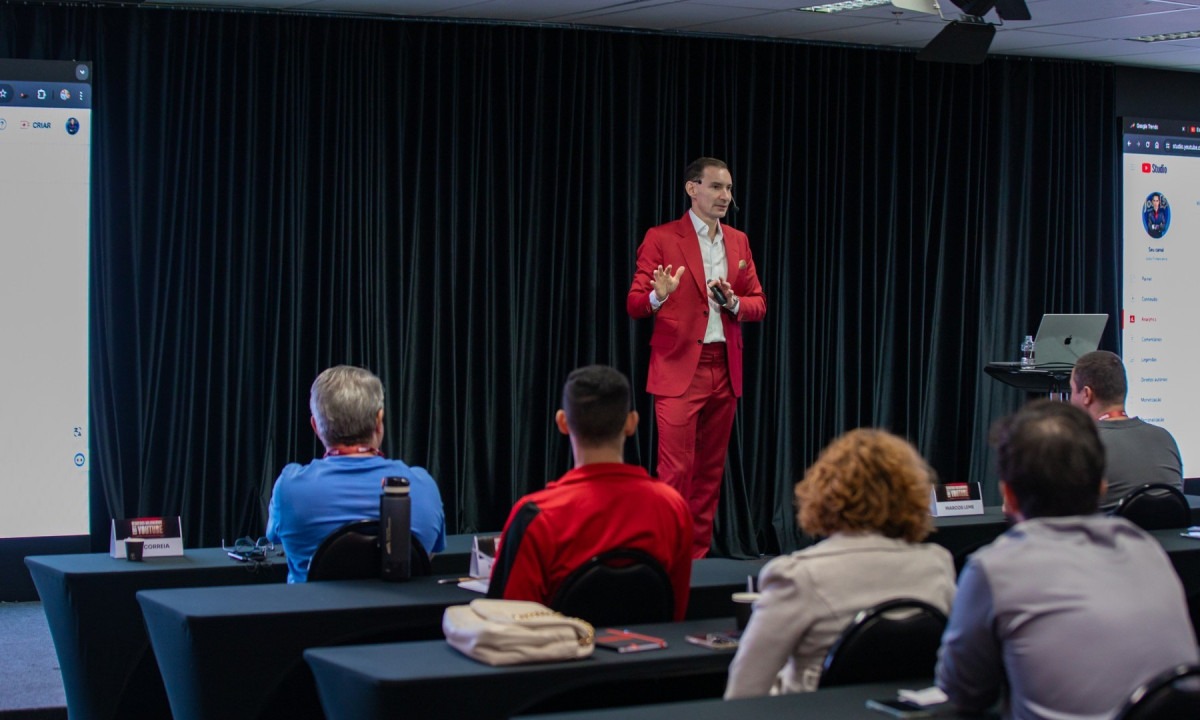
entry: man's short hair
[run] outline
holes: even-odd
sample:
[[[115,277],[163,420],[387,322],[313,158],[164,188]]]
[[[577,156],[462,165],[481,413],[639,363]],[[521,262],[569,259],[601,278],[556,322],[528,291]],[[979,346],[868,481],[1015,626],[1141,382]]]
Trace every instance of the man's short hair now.
[[[1076,361],[1073,372],[1075,387],[1081,389],[1086,386],[1091,387],[1096,399],[1103,404],[1124,403],[1128,390],[1126,372],[1121,358],[1110,351],[1095,351],[1084,354]]]
[[[612,440],[622,435],[625,423],[631,409],[631,394],[630,385],[625,375],[611,367],[603,365],[590,365],[575,370],[569,374],[563,389],[562,404],[569,430],[576,439],[586,445],[598,445]]]
[[[384,390],[380,379],[367,369],[339,364],[323,371],[312,384],[310,394],[310,411],[315,420],[319,436],[326,445],[348,445],[369,441],[374,434],[378,412],[384,407]]]
[[[1082,515],[1097,513],[1102,479],[1105,469],[1105,451],[1094,422],[1084,411],[1068,403],[1048,400],[1037,400],[997,422],[991,430],[991,443],[997,454],[997,463],[1000,479],[1007,484],[1016,496],[1022,514],[1025,518]]]
[[[701,182],[703,178],[704,170],[709,167],[714,167],[719,170],[723,169],[728,170],[727,164],[723,161],[715,158],[707,157],[700,157],[693,161],[685,168],[684,174],[685,186],[687,182]]]

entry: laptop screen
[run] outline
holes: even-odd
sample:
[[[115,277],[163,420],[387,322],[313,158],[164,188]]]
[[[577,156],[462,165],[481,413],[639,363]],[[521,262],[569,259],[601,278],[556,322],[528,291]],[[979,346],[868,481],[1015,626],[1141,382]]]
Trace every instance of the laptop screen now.
[[[1035,339],[1035,362],[1037,367],[1052,366],[1073,366],[1080,356],[1097,349],[1108,318],[1108,314],[1044,314]]]

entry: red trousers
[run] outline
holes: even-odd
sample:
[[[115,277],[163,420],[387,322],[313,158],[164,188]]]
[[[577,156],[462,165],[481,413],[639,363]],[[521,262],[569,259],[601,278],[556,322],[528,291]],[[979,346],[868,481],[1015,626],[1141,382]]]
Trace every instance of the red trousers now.
[[[710,343],[703,348],[699,365],[688,389],[679,397],[655,397],[655,409],[659,435],[657,477],[677,490],[688,503],[694,523],[693,558],[705,557],[711,545],[713,520],[721,489],[729,440],[737,402],[730,383],[724,343]]]

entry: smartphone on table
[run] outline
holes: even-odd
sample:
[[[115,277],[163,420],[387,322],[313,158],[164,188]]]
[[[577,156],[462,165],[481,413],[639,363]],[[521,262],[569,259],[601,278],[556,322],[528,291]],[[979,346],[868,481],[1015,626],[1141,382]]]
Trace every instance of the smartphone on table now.
[[[885,699],[875,700],[866,701],[867,708],[898,718],[928,718],[933,716],[929,710],[915,703],[898,699]]]

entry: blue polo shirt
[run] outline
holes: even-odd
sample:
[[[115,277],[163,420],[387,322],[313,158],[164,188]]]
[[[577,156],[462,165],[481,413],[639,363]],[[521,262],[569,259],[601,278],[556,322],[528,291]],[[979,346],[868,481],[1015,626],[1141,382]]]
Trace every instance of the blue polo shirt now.
[[[425,469],[377,456],[336,456],[315,460],[306,465],[292,463],[285,466],[275,484],[270,503],[266,536],[270,541],[282,545],[287,557],[289,583],[306,581],[312,555],[325,537],[346,523],[363,519],[378,519],[381,482],[384,477],[406,477],[410,482],[412,532],[430,554],[441,552],[445,547],[444,509],[437,484]]]

